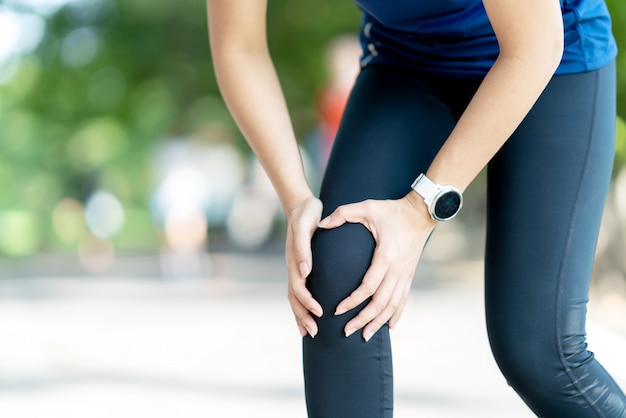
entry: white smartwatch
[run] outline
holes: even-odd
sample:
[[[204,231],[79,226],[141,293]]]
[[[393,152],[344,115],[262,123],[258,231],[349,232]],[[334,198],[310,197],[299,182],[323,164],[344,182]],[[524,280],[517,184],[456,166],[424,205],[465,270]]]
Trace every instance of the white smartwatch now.
[[[428,208],[429,213],[432,219],[438,221],[446,221],[455,217],[459,212],[462,206],[463,198],[459,190],[452,186],[447,186],[436,184],[429,179],[422,172],[415,180],[410,187],[421,196]]]

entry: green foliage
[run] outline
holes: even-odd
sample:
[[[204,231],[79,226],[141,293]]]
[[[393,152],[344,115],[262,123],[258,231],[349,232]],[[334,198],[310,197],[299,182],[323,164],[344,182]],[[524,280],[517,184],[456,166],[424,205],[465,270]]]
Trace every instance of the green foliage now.
[[[624,100],[620,100],[621,110],[626,111],[625,92],[626,84],[626,59],[621,52],[626,48],[626,3],[621,0],[606,0],[607,5],[611,14],[613,22],[613,32],[618,44],[620,51],[617,59],[618,67],[619,91],[620,95]]]
[[[296,131],[301,134],[306,133],[315,124],[315,114],[313,104],[317,93],[327,76],[324,66],[325,47],[331,39],[342,33],[358,34],[360,14],[353,1],[321,0],[311,1],[293,0],[269,1],[268,20],[268,36],[273,58],[291,110]]]
[[[211,64],[205,5],[202,0],[92,0],[71,3],[46,17],[46,34],[35,52],[22,57],[12,78],[0,87],[0,213],[6,213],[0,222],[0,251],[6,254],[20,255],[47,248],[68,250],[68,243],[56,236],[51,226],[53,209],[64,199],[71,198],[83,202],[96,189],[103,188],[115,194],[126,207],[127,224],[116,239],[116,245],[126,250],[158,245],[156,227],[150,226],[148,208],[153,186],[149,163],[154,149],[164,138],[191,135],[207,123],[219,123],[238,132],[219,94]],[[303,135],[315,124],[313,105],[315,95],[325,77],[322,57],[325,44],[338,32],[356,32],[360,16],[354,3],[325,0],[306,2],[299,0],[274,0],[269,2],[268,28],[272,52],[285,87],[298,134]],[[0,4],[21,13],[31,13],[26,4],[16,0]],[[63,228],[74,228],[84,234],[84,226],[69,225],[80,217],[72,215],[66,219]],[[237,137],[242,151],[249,152],[242,138]]]
[[[192,134],[206,124],[217,122],[237,132],[218,91],[211,63],[204,2],[199,0],[93,0],[72,3],[47,16],[45,37],[36,50],[21,58],[12,78],[0,86],[0,185],[0,237],[0,251],[10,254],[24,254],[43,248],[64,248],[50,226],[53,208],[64,198],[73,198],[82,202],[96,188],[106,188],[120,198],[134,221],[117,239],[125,250],[150,245],[146,240],[133,238],[138,230],[156,244],[155,231],[150,229],[147,209],[151,192],[150,158],[154,149],[164,138]],[[267,14],[270,48],[285,91],[297,134],[302,137],[313,128],[316,120],[314,108],[315,97],[326,77],[324,66],[325,45],[338,34],[357,32],[361,15],[352,1],[322,0],[270,0]],[[626,3],[622,0],[607,0],[614,19],[615,34],[621,47],[626,48]],[[626,59],[621,55],[618,59],[619,82],[618,113],[626,120]],[[19,1],[0,1],[0,7],[15,7],[18,12],[29,12]],[[620,139],[617,162],[626,165],[626,148]],[[7,234],[22,237],[14,243],[6,241]],[[250,152],[239,136],[240,149]]]
[[[616,169],[626,166],[626,147],[625,143],[626,139],[623,129],[623,120],[626,119],[626,57],[621,51],[626,51],[626,3],[622,0],[606,0],[609,9],[613,20],[613,30],[620,52],[616,60],[618,81],[617,100],[617,112],[621,119],[618,122],[618,129],[616,155]]]

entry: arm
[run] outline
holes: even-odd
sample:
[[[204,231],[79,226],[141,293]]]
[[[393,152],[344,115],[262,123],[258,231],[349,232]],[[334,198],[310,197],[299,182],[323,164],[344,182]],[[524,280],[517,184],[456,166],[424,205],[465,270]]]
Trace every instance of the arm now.
[[[305,287],[305,280],[310,271],[311,262],[310,239],[321,216],[322,204],[314,197],[306,180],[300,155],[282,91],[268,49],[266,34],[266,18],[267,0],[207,0],[210,43],[217,80],[223,96],[236,122],[262,164],[277,192],[288,220],[286,256],[289,279],[289,298],[301,333],[315,335],[318,328],[309,311],[321,317],[322,309]]]
[[[267,0],[207,0],[210,42],[217,80],[223,96],[240,129],[267,172],[279,196],[283,207],[287,213],[304,200],[313,196],[304,175],[301,159],[280,85],[267,46],[265,17],[267,4]]]
[[[559,0],[482,0],[500,45],[500,54],[451,134],[429,167],[427,175],[437,183],[454,185],[463,191],[502,146],[527,114],[553,75],[560,61],[563,50],[563,31]],[[370,268],[363,279],[363,284],[338,305],[336,314],[341,314],[357,306],[371,296],[373,300],[344,328],[348,335],[364,327],[363,336],[366,340],[388,320],[390,328],[395,326],[405,305],[414,271],[425,242],[435,224],[430,218],[423,200],[414,191],[397,201],[371,201],[342,206],[321,222],[320,227],[333,228],[347,222],[363,223],[373,234],[377,244]]]
[[[450,136],[430,166],[427,175],[435,181],[444,184],[453,184],[464,190],[501,147],[521,122],[535,102],[553,75],[560,62],[563,52],[563,28],[559,0],[528,0],[523,2],[512,0],[482,0],[496,34],[500,48],[499,56]]]

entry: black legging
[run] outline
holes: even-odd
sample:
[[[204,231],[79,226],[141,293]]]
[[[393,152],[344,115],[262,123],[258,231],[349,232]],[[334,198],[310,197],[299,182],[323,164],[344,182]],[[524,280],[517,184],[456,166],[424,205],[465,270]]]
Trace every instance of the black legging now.
[[[488,166],[487,236],[485,270],[487,324],[491,346],[497,362],[507,380],[538,416],[554,418],[626,418],[626,396],[587,349],[585,338],[586,303],[595,248],[613,160],[615,132],[615,70],[612,64],[600,70],[581,74],[555,76],[524,121]],[[396,67],[381,65],[364,68],[350,97],[327,167],[321,191],[325,217],[339,205],[369,199],[398,199],[407,193],[414,178],[426,170],[478,86],[480,81],[443,79]],[[309,418],[379,418],[392,416],[393,400],[391,351],[388,328],[384,326],[367,344],[358,332],[345,339],[342,328],[363,306],[339,317],[332,316],[337,304],[359,285],[370,261],[376,243],[367,229],[359,224],[347,224],[336,229],[316,231],[313,241],[313,271],[307,284],[326,312],[318,321],[320,333],[313,339],[307,336],[303,340],[306,395]]]

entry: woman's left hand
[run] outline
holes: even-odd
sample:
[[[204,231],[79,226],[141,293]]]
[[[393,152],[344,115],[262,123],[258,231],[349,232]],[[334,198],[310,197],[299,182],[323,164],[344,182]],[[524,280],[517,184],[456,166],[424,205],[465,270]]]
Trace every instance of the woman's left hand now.
[[[417,194],[411,192],[401,199],[395,200],[369,200],[341,206],[320,222],[319,227],[327,229],[334,228],[346,223],[361,223],[371,232],[376,242],[376,246],[369,269],[363,277],[362,284],[337,306],[335,315],[340,315],[356,307],[371,296],[371,300],[357,316],[347,323],[344,330],[347,337],[363,327],[362,336],[367,342],[380,327],[389,322],[389,328],[395,328],[405,306],[416,267],[427,239],[436,224],[429,216],[425,204]]]

